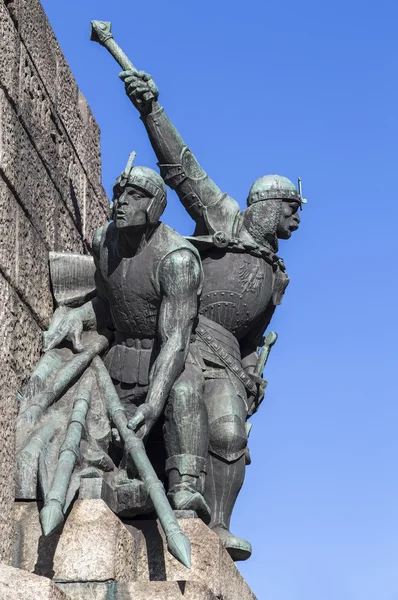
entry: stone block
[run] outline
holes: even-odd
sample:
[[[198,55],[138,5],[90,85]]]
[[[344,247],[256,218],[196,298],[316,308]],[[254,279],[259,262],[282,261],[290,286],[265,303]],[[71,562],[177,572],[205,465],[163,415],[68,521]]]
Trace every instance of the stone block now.
[[[126,583],[109,582],[107,583],[57,583],[58,587],[72,600],[171,600],[217,600],[210,590],[205,585],[195,582],[188,582],[184,581],[176,582],[156,582],[152,581],[143,583],[138,582]]]
[[[15,198],[11,191],[2,178],[0,178],[0,270],[9,281],[15,282],[16,275],[17,253],[17,224],[18,206]]]
[[[68,134],[73,145],[76,147],[76,142],[81,133],[84,128],[84,123],[78,106],[79,92],[77,84],[69,66],[55,36],[53,36],[53,45],[55,53],[57,66],[56,93],[56,108],[58,115],[64,126]]]
[[[19,388],[25,383],[33,367],[37,362],[39,358],[42,344],[41,339],[42,331],[29,309],[21,300],[7,280],[0,275],[0,348],[2,364],[8,364],[13,370],[17,378]]]
[[[12,356],[11,352],[12,338],[16,322],[16,314],[15,307],[16,297],[14,292],[7,280],[0,274],[0,356],[2,365],[11,365]]]
[[[0,600],[68,600],[67,596],[49,579],[32,574],[25,571],[4,565],[0,565]]]
[[[83,240],[69,211],[63,201],[59,201],[57,216],[55,220],[56,235],[55,250],[63,252],[71,252],[84,253],[85,251]]]
[[[18,26],[19,16],[19,0],[4,0],[4,3],[7,8],[12,19],[16,27]]]
[[[77,500],[74,505],[67,519],[55,553],[54,562],[54,580],[65,583],[70,582],[85,582],[130,581],[134,580],[135,547],[133,538],[117,516],[108,508],[103,500]]]
[[[94,583],[90,582],[91,583],[57,583],[57,585],[67,596],[71,600],[116,600],[115,595],[115,582]]]
[[[57,213],[58,207],[61,203],[60,196],[49,176],[40,157],[25,132],[21,127],[21,132],[19,154],[19,162],[17,176],[16,192],[22,206],[45,243],[48,250],[53,250],[55,245],[55,225],[57,218]]]
[[[13,566],[44,577],[52,578],[54,574],[53,565],[55,551],[59,540],[60,534],[59,529],[46,538],[42,534],[39,516],[40,505],[34,501],[30,502],[14,502],[14,531]]]
[[[216,535],[200,519],[180,519],[179,523],[184,532],[190,538],[192,564],[191,569],[187,569],[176,560],[168,551],[163,531],[154,521],[146,521],[126,523],[127,527],[134,537],[137,545],[137,566],[136,581],[187,581],[201,583],[209,588],[214,595],[221,600],[255,600],[255,597]]]
[[[54,35],[43,8],[41,4],[40,0],[19,0],[19,29],[20,35],[39,73],[40,77],[51,100],[55,103],[56,99],[56,94],[57,66],[54,43]]]
[[[7,9],[5,4],[1,1],[0,6],[0,84],[7,92],[10,99],[16,104],[18,100],[19,80],[20,40],[10,13]],[[7,5],[11,8],[12,2]]]
[[[21,126],[14,108],[9,101],[2,89],[0,89],[0,169],[11,184],[16,187],[18,181],[19,165],[19,158],[21,134]]]
[[[84,229],[84,236],[89,245],[91,246],[95,231],[100,227],[109,222],[110,215],[109,202],[102,187],[95,191],[93,187],[88,183],[85,208]]]
[[[31,309],[43,326],[47,325],[52,314],[52,300],[49,277],[48,252],[39,235],[16,200],[14,195],[4,181],[0,177],[0,269],[12,286],[16,289],[23,300]]]
[[[152,582],[140,583],[136,582],[127,584],[120,584],[116,586],[115,600],[176,600],[180,599],[189,600],[218,600],[206,585],[199,583],[190,581],[162,582]]]
[[[53,302],[51,293],[49,267],[48,251],[41,238],[26,215],[17,204],[17,252],[15,286],[18,291],[26,303],[37,317],[39,322],[43,328],[47,328],[53,313]]]
[[[51,180],[37,152],[23,127],[19,121],[18,116],[2,90],[0,90],[0,168],[3,173],[7,183],[12,187],[18,200],[49,249],[54,249],[54,213],[60,197]]]
[[[78,107],[81,117],[82,127],[77,138],[72,140],[75,145],[78,155],[86,171],[90,182],[96,191],[102,184],[102,166],[100,146],[100,129],[82,93],[79,90]]]
[[[12,313],[15,318],[15,323],[11,338],[10,350],[11,352],[11,365],[17,377],[19,389],[22,389],[29,378],[30,374],[37,363],[39,359],[42,346],[42,330],[26,305],[15,295],[12,309]]]
[[[0,449],[0,562],[11,563],[12,556],[13,536],[13,529],[12,510],[14,498],[15,433],[15,423],[17,411],[17,380],[15,375],[8,362],[2,356],[0,363],[0,428],[2,439]],[[2,286],[0,282],[0,297],[3,299],[4,295],[1,291]],[[1,338],[1,344],[4,345],[4,338]],[[0,329],[2,329],[1,318],[0,320]],[[0,590],[0,598],[3,597]]]
[[[19,115],[35,146],[50,173],[55,172],[57,161],[57,154],[58,132],[61,126],[57,122],[57,116],[52,103],[45,86],[39,75],[37,68],[37,64],[33,63],[24,45],[22,45],[20,60],[21,64],[20,71],[19,100]]]

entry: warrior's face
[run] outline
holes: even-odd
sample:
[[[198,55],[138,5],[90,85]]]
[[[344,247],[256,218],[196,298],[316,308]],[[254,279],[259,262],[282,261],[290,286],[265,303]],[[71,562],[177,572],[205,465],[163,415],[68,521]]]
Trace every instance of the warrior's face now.
[[[297,230],[299,226],[300,220],[298,213],[299,203],[295,201],[282,201],[282,208],[277,226],[276,234],[279,239],[290,239],[292,232]]]
[[[154,199],[146,192],[138,188],[128,182],[123,191],[115,194],[113,207],[114,221],[118,229],[123,229],[131,227],[142,227],[147,225],[147,219],[148,211]]]

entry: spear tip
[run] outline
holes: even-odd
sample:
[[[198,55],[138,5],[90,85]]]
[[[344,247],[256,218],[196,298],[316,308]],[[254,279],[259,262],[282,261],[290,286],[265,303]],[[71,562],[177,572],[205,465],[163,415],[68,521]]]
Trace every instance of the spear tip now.
[[[46,537],[50,535],[64,520],[64,515],[62,510],[59,504],[54,502],[54,503],[51,502],[43,507],[40,513],[40,519],[43,535]]]
[[[190,569],[191,567],[191,547],[190,542],[187,536],[181,531],[167,537],[168,549],[173,556],[187,568]]]

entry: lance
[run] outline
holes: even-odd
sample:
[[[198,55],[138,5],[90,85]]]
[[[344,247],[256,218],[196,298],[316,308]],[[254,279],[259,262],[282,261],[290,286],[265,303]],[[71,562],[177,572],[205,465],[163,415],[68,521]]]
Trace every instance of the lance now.
[[[111,31],[111,22],[93,20],[91,23],[91,34],[90,39],[104,46],[118,63],[124,71],[129,70],[137,71],[137,69],[124,52],[116,42]],[[153,96],[151,92],[146,92],[144,95],[144,100],[147,101],[151,100]]]
[[[188,569],[191,565],[191,551],[190,542],[181,529],[166,496],[165,489],[159,480],[147,455],[143,441],[127,426],[128,420],[124,409],[117,394],[111,378],[105,366],[100,357],[95,357],[92,364],[97,376],[98,385],[106,401],[109,418],[115,425],[124,443],[126,452],[130,455],[147,492],[151,499],[166,537],[168,548],[172,555]]]
[[[90,364],[94,357],[103,352],[109,346],[109,341],[107,337],[103,335],[99,335],[94,339],[90,340],[90,346],[82,352],[76,355],[64,366],[59,370],[50,390],[40,391],[37,394],[33,393],[33,397],[28,399],[28,404],[20,414],[18,418],[18,426],[24,425],[24,431],[31,429],[38,421],[42,415],[52,404],[58,400],[71,384],[74,380],[75,382]],[[56,360],[54,351],[50,351],[44,355],[32,376],[31,380],[33,383],[35,378],[45,380],[49,375],[50,368],[56,366]]]
[[[93,378],[89,372],[86,372],[79,386],[67,430],[64,442],[60,449],[58,461],[53,481],[49,492],[46,497],[44,506],[40,513],[40,520],[44,536],[50,535],[64,520],[64,511],[67,494],[74,468],[80,454],[80,445],[86,423],[87,415],[91,399]]]
[[[259,376],[259,378],[262,374],[269,357],[272,346],[276,343],[278,337],[277,333],[273,332],[269,332],[264,339],[264,344],[261,350],[256,366],[254,370],[254,375]]]

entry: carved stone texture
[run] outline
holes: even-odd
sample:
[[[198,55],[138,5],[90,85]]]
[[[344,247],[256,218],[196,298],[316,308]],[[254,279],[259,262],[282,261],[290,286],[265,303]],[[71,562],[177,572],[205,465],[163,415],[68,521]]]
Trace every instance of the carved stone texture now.
[[[19,109],[19,115],[22,120],[40,155],[51,172],[56,168],[57,159],[56,132],[55,134],[56,123],[55,125],[56,117],[53,105],[37,69],[37,64],[33,63],[23,43],[21,47],[20,68]]]
[[[29,52],[31,57],[37,68],[46,90],[53,102],[56,102],[56,90],[57,66],[52,29],[49,23],[42,6],[40,0],[19,0],[19,29],[21,37]]]
[[[56,102],[57,112],[60,117],[71,140],[74,147],[76,148],[76,141],[85,125],[78,107],[79,90],[74,77],[54,34],[52,34],[53,41],[52,43],[55,53],[57,65],[56,94]]]
[[[91,185],[88,181],[87,183],[85,212],[84,227],[84,237],[91,247],[93,236],[97,228],[101,226],[109,220],[110,214],[109,203],[104,192],[103,193],[103,197],[96,195],[102,191],[100,190],[96,193]]]
[[[19,152],[21,133],[21,126],[18,120],[17,114],[6,97],[4,91],[0,88],[0,121],[1,125],[0,130],[0,168],[2,172],[13,186],[16,187],[18,178]]]
[[[50,288],[47,250],[39,235],[16,200],[13,194],[4,181],[0,178],[0,269],[10,283],[29,306],[42,326],[47,328],[52,312],[52,300]]]
[[[125,584],[116,583],[112,582],[108,583],[57,583],[58,587],[65,592],[70,600],[169,600],[217,600],[211,591],[206,586],[196,582],[189,582],[185,581],[175,582],[158,582],[153,581],[149,582],[141,583],[136,582]]]
[[[15,111],[2,90],[0,90],[0,118],[1,122],[0,135],[0,168],[9,184],[14,190],[18,199],[49,250],[54,248],[54,213],[57,205],[60,201],[59,195],[49,177],[37,152],[33,146],[26,132],[21,124]]]
[[[48,258],[48,252],[38,233],[32,225],[30,221],[14,199],[15,212],[13,212],[17,219],[17,253],[16,268],[15,287],[38,318],[40,324],[43,328],[47,328],[51,319],[53,310],[53,304],[50,286]]]
[[[39,510],[40,506],[34,502],[16,502],[14,505],[14,514],[15,528],[13,559],[13,566],[44,577],[52,578],[54,573],[53,568],[54,553],[59,540],[60,534],[59,530],[46,538],[43,537],[39,518]]]
[[[4,0],[4,3],[8,10],[12,19],[15,24],[16,27],[18,27],[19,13],[19,0]]]
[[[79,90],[78,101],[78,110],[81,117],[82,127],[76,140],[72,140],[76,145],[76,149],[80,159],[85,167],[90,182],[97,192],[102,189],[102,168],[100,148],[100,129],[83,94]]]
[[[86,253],[82,238],[73,220],[70,215],[70,213],[62,201],[60,201],[58,207],[58,212],[55,223],[56,230],[56,234],[55,251]]]
[[[15,317],[15,325],[13,330],[10,349],[12,357],[11,365],[18,379],[19,389],[21,389],[27,381],[32,370],[39,360],[42,344],[41,338],[42,334],[42,330],[27,306],[14,294],[13,306],[11,310]]]
[[[11,99],[16,103],[18,98],[19,74],[20,40],[9,12],[2,1],[0,4],[0,85],[4,88]],[[13,3],[9,3],[7,6],[11,7]]]
[[[0,275],[0,333],[1,345],[0,347],[2,364],[9,365],[14,371],[17,377],[19,388],[25,382],[34,366],[37,362],[40,354],[41,346],[41,330],[28,308],[19,298],[9,283]]]
[[[67,520],[56,550],[54,560],[54,580],[65,582],[106,582],[110,580],[121,581],[130,581],[134,580],[135,547],[133,538],[117,516],[116,517],[102,500],[77,500]]]
[[[150,581],[152,582],[123,584],[116,586],[115,600],[146,600],[149,598],[152,600],[176,600],[180,599],[189,600],[219,600],[206,585],[191,581],[161,582]]]
[[[2,442],[0,448],[0,537],[1,541],[0,548],[0,562],[10,563],[12,555],[13,531],[12,510],[14,494],[15,435],[15,426],[17,411],[17,380],[10,366],[3,356],[3,351],[8,352],[3,346],[8,340],[1,335],[0,341],[2,356],[0,363],[0,425],[2,437]],[[0,302],[7,301],[5,297],[7,293],[4,283],[0,279]],[[2,335],[4,326],[3,319],[3,303],[0,312],[0,332]]]
[[[17,256],[16,254],[17,246],[17,237],[15,199],[12,193],[3,180],[0,178],[0,269],[7,279],[12,281],[15,280]]]
[[[115,582],[93,583],[92,582],[86,583],[62,583],[58,582],[56,585],[66,594],[69,600],[116,600],[115,595]]]
[[[222,600],[254,600],[255,597],[216,535],[200,519],[180,519],[179,523],[183,531],[190,538],[192,564],[191,569],[187,569],[168,553],[162,531],[154,521],[144,521],[125,524],[136,540],[137,546],[137,572],[136,579],[141,582],[153,580],[165,581],[195,581],[207,586],[216,597]]]
[[[68,598],[51,580],[11,567],[4,565],[0,565],[0,598],[10,600],[68,600]]]

